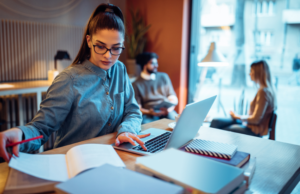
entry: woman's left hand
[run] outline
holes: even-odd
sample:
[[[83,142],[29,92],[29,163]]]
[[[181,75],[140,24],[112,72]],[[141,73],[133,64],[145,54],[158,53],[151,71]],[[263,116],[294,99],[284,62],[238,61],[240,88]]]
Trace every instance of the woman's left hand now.
[[[129,142],[130,143],[134,146],[136,146],[135,142],[133,141],[136,141],[146,152],[147,150],[147,149],[144,144],[145,144],[140,138],[148,137],[150,134],[151,133],[141,135],[137,135],[132,133],[126,132],[121,133],[118,137],[117,137],[115,141],[115,145],[118,146],[123,143],[125,142]]]

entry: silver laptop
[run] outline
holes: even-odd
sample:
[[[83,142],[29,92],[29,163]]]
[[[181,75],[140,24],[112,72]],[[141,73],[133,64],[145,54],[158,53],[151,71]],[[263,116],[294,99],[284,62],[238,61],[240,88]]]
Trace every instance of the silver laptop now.
[[[147,150],[148,151],[144,151],[142,147],[136,142],[136,147],[129,143],[124,143],[119,146],[112,145],[117,149],[134,153],[142,155],[150,155],[161,151],[168,148],[179,148],[181,147],[190,141],[195,137],[211,107],[217,96],[213,96],[204,100],[186,105],[186,106],[179,118],[174,128],[173,132],[168,131],[154,128],[150,128],[139,134],[146,134],[150,133],[151,135],[145,138],[140,139],[145,143]]]

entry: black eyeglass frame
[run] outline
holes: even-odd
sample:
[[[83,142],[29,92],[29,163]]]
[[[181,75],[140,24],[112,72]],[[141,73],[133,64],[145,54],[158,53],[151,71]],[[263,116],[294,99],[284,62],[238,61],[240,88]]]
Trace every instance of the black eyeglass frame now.
[[[103,55],[108,51],[112,54],[111,55],[117,56],[122,54],[122,53],[125,48],[126,47],[119,47],[117,48],[122,48],[122,50],[120,54],[114,54],[111,52],[112,48],[110,49],[107,48],[108,47],[102,46],[106,48],[106,50],[104,53],[98,53],[95,51],[95,47],[100,45],[93,45],[94,49],[94,51],[95,53]]]

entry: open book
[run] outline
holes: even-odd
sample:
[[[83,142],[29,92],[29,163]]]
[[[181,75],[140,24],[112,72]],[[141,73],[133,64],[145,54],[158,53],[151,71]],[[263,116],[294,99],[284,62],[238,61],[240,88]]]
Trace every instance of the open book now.
[[[12,158],[9,163],[9,167],[13,168],[24,173],[40,178],[52,181],[57,181],[61,182],[69,179],[86,170],[96,167],[100,166],[106,163],[119,167],[125,167],[125,165],[115,151],[111,145],[95,144],[82,144],[84,145],[79,145],[72,148],[65,154],[54,154],[46,155],[19,153],[19,158]]]

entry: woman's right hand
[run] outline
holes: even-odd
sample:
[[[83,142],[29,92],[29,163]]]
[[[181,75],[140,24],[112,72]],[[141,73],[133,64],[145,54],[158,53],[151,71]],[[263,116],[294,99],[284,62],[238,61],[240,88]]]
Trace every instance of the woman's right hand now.
[[[9,162],[12,156],[11,154],[7,152],[6,147],[7,144],[18,142],[22,140],[22,137],[23,133],[21,129],[17,128],[12,128],[10,129],[0,133],[0,157],[1,157],[7,162]],[[19,155],[19,145],[17,145],[12,148],[12,153],[16,156],[18,157]]]

